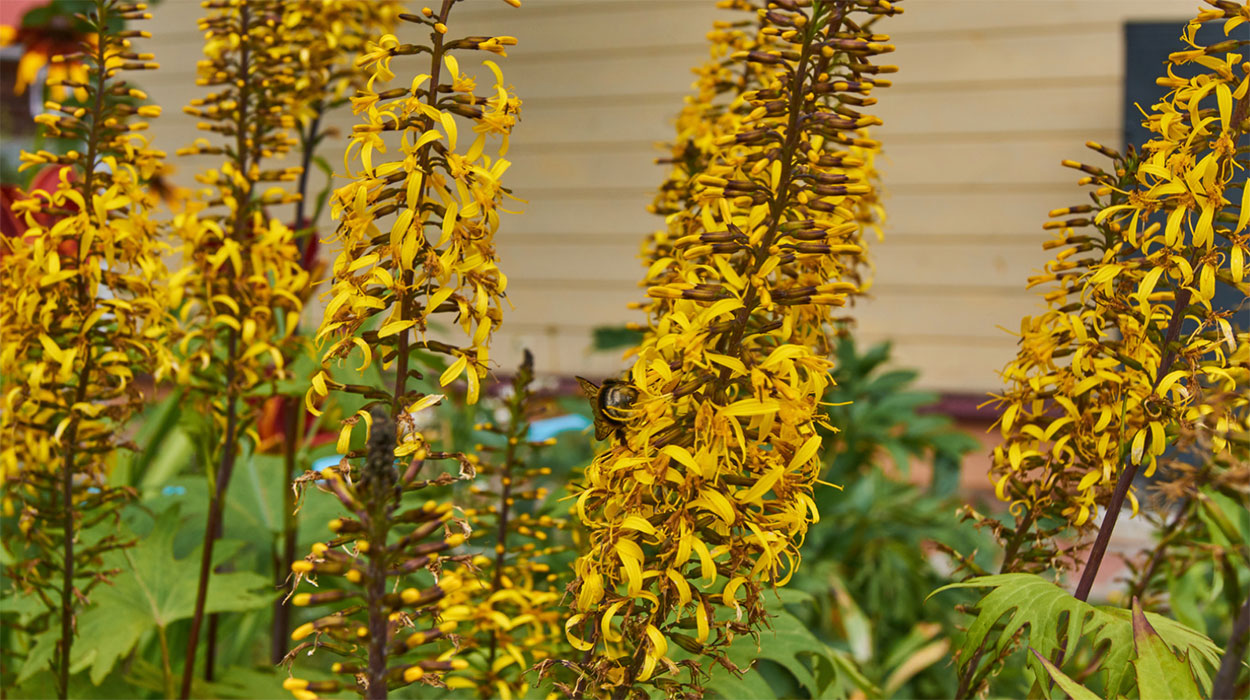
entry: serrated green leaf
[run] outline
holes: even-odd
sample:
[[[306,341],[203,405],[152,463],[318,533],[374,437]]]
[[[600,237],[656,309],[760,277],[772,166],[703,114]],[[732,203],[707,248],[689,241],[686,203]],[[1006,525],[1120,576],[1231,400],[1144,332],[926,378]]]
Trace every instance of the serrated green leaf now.
[[[1137,657],[1133,662],[1141,700],[1197,700],[1203,697],[1190,671],[1190,664],[1178,658],[1153,627],[1142,612],[1139,603],[1134,598],[1132,614],[1133,637]]]
[[[1045,671],[1049,676],[1071,700],[1100,700],[1099,696],[1065,674],[1036,650],[1030,646],[1029,651],[1034,659],[1041,664]]]
[[[994,658],[1011,646],[1017,633],[1027,628],[1029,644],[1044,656],[1053,657],[1058,652],[1066,659],[1072,659],[1079,643],[1085,639],[1093,649],[1106,645],[1106,653],[1101,668],[1106,675],[1106,693],[1111,698],[1117,694],[1128,672],[1133,649],[1133,638],[1130,612],[1122,609],[1092,606],[1071,596],[1067,591],[1036,575],[1016,573],[981,577],[941,587],[929,596],[955,588],[991,588],[978,605],[980,613],[969,627],[961,650],[961,665],[968,662],[984,644],[986,657]],[[1221,651],[1209,638],[1163,616],[1145,613],[1165,643],[1178,651],[1202,662],[1194,664],[1198,678],[1209,677],[1210,669],[1218,668]],[[1046,674],[1045,668],[1033,657],[1028,660],[1039,680]]]

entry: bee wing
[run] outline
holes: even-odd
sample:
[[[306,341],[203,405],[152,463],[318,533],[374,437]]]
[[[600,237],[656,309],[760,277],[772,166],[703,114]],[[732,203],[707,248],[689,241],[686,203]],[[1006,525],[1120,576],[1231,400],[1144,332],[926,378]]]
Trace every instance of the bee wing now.
[[[575,377],[584,393],[590,400],[595,401],[600,391],[600,387],[589,380],[579,376],[575,376]]]
[[[617,427],[606,421],[602,420],[595,423],[595,435],[596,439],[601,441],[607,439],[614,431]]]

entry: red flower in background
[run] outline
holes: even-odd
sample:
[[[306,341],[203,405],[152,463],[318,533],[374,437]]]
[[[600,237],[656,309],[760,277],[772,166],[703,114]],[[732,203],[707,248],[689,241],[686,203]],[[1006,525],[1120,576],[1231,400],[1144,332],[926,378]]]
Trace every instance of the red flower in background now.
[[[55,223],[61,215],[50,213],[45,209],[29,215],[15,211],[15,204],[40,194],[49,199],[58,187],[62,169],[67,170],[66,176],[71,182],[75,179],[73,169],[69,166],[59,166],[53,165],[41,169],[32,180],[29,191],[24,191],[15,185],[7,184],[0,184],[0,233],[5,238],[25,238],[29,228],[28,215],[39,227],[48,227]],[[77,241],[67,240],[62,242],[59,248],[62,258],[72,260],[77,258]],[[6,243],[0,246],[0,259],[10,252],[11,244]],[[71,202],[66,205],[70,211],[76,210],[76,206]]]

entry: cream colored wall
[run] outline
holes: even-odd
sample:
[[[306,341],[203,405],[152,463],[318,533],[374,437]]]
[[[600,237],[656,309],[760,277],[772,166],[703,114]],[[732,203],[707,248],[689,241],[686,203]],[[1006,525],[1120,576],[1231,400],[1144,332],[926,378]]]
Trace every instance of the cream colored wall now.
[[[873,249],[877,270],[873,298],[856,310],[863,342],[894,338],[898,361],[921,369],[923,386],[955,392],[981,392],[997,386],[996,370],[1012,356],[1019,318],[1042,308],[1036,296],[1024,290],[1025,277],[1044,262],[1042,226],[1047,210],[1083,201],[1075,172],[1059,166],[1061,158],[1084,158],[1086,139],[1119,146],[1124,65],[1122,23],[1127,19],[1178,19],[1193,15],[1195,0],[906,0],[904,15],[878,24],[900,49],[888,59],[901,67],[894,87],[878,92],[887,212],[886,241]],[[624,305],[640,298],[637,246],[658,221],[643,210],[664,172],[652,163],[692,79],[689,69],[707,56],[703,36],[719,13],[711,0],[528,0],[516,11],[499,0],[469,0],[453,13],[452,33],[515,35],[520,42],[500,64],[524,102],[522,122],[515,131],[508,182],[527,203],[525,215],[505,219],[497,240],[514,309],[497,336],[494,356],[506,370],[524,345],[534,350],[541,371],[603,375],[622,367],[617,353],[589,353],[591,327],[636,319]],[[198,1],[166,0],[154,10],[152,49],[164,68],[143,82],[167,113],[152,128],[158,145],[171,151],[195,138],[194,122],[176,109],[201,92],[194,84],[194,65],[199,56]],[[324,155],[341,171],[342,138],[329,142]],[[180,159],[180,179],[210,162]],[[345,134],[352,123],[350,111],[330,120]]]

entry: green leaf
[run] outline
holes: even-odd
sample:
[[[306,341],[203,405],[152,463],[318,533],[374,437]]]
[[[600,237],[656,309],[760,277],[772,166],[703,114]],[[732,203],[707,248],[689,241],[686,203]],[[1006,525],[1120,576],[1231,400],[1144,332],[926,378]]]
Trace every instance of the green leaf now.
[[[171,508],[160,515],[151,532],[133,548],[110,552],[106,557],[106,566],[122,570],[111,586],[98,586],[93,595],[93,604],[79,618],[79,638],[93,643],[75,645],[75,652],[95,654],[91,666],[91,681],[97,684],[103,680],[118,660],[132,650],[146,632],[167,628],[171,623],[193,616],[201,554],[199,548],[180,560],[174,557],[174,541],[180,527],[177,508]],[[272,585],[266,578],[252,572],[214,573],[210,580],[206,605],[206,613],[247,610],[263,606],[273,601]],[[228,561],[238,553],[241,543],[221,539],[214,548],[214,566]]]
[[[60,638],[60,628],[58,624],[43,632],[36,640],[34,645],[27,654],[22,667],[19,672],[16,683],[21,684],[43,669],[49,669]]]
[[[962,648],[961,665],[967,663],[984,644],[986,657],[995,658],[1012,646],[1017,633],[1028,627],[1029,644],[1047,658],[1061,652],[1063,659],[1071,659],[1082,639],[1088,640],[1092,649],[1106,645],[1106,655],[1100,667],[1107,675],[1106,694],[1111,698],[1117,694],[1128,672],[1133,648],[1133,633],[1130,612],[1122,609],[1090,605],[1073,597],[1063,589],[1037,575],[1016,573],[981,577],[941,587],[932,593],[930,597],[945,590],[963,588],[991,588],[978,605],[980,612],[968,629]],[[1152,613],[1144,613],[1167,645],[1202,662],[1192,664],[1198,679],[1209,678],[1210,670],[1218,667],[1221,651],[1209,638],[1172,620]],[[1046,670],[1034,657],[1029,662],[1037,678],[1043,678]]]
[[[115,471],[114,479],[118,473],[126,475],[126,485],[150,488],[163,482],[167,476],[148,476],[152,463],[159,461],[167,461],[166,441],[177,428],[182,408],[183,391],[180,387],[159,403],[146,410],[138,422],[140,426],[134,438],[139,448],[132,452]],[[190,457],[189,448],[182,463],[178,464],[178,468],[185,467]],[[184,442],[189,442],[184,435],[179,435]]]
[[[1142,613],[1138,600],[1134,599],[1132,613],[1133,636],[1137,654],[1134,664],[1139,693],[1141,700],[1197,700],[1203,697],[1190,671],[1190,664],[1178,658]]]
[[[596,351],[605,351],[638,346],[642,338],[642,332],[622,326],[600,326],[594,328],[592,346]]]
[[[802,622],[786,611],[771,618],[772,629],[760,631],[758,645],[753,637],[746,635],[738,637],[728,648],[727,655],[732,663],[742,668],[750,667],[756,659],[765,659],[775,662],[787,671],[814,697],[820,697],[832,682],[837,679],[835,651],[812,634]],[[739,679],[719,664],[710,671],[711,679],[706,687],[726,698],[757,697],[773,697],[771,690],[765,695],[758,694],[759,684],[768,685],[754,667]],[[809,657],[813,662],[816,672],[805,662]]]
[[[1042,665],[1048,675],[1071,700],[1100,700],[1099,696],[1065,674],[1035,649],[1030,646],[1029,650],[1036,661]]]

